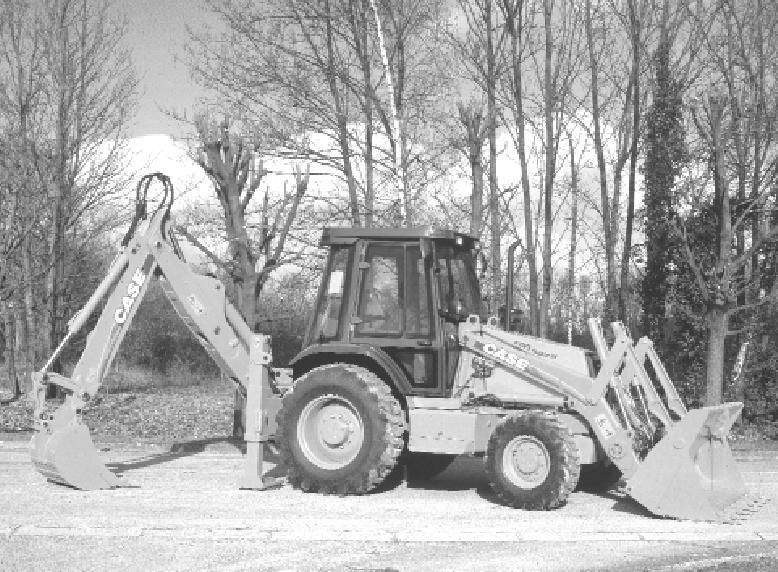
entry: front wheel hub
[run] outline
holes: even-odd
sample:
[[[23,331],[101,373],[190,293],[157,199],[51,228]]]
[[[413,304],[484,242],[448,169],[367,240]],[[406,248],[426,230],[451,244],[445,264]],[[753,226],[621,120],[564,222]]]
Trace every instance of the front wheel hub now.
[[[351,424],[345,420],[343,415],[330,414],[329,416],[323,416],[320,425],[320,433],[323,440],[327,445],[334,447],[340,447],[347,443],[350,437],[353,432]]]
[[[543,483],[549,474],[551,465],[549,453],[541,441],[531,435],[522,435],[513,439],[505,448],[503,454],[503,465],[505,474],[514,485],[523,488],[533,488]]]

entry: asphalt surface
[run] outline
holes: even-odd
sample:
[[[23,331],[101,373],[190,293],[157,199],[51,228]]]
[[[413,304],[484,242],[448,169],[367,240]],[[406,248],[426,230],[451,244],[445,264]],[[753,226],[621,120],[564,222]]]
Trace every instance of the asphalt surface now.
[[[124,487],[113,490],[85,492],[49,483],[33,469],[27,448],[28,435],[0,435],[0,570],[385,570],[709,570],[778,570],[778,508],[772,499],[778,499],[778,452],[775,446],[758,445],[735,451],[752,499],[762,499],[761,508],[746,519],[727,524],[653,518],[628,498],[615,493],[574,492],[565,506],[551,512],[524,512],[495,504],[477,459],[459,459],[440,476],[411,486],[400,480],[379,492],[359,497],[338,497],[303,493],[288,486],[266,491],[239,490],[237,484],[244,469],[241,450],[230,442],[216,440],[168,445],[96,443],[107,466],[122,476]],[[271,476],[278,474],[270,452],[267,467]]]

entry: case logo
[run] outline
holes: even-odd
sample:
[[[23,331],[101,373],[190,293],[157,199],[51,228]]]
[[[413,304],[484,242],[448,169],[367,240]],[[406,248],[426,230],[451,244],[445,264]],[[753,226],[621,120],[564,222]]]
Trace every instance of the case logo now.
[[[522,370],[526,369],[529,365],[529,361],[518,356],[518,355],[500,348],[496,344],[490,343],[483,344],[484,353],[505,363],[517,369]]]
[[[122,299],[122,306],[115,311],[115,321],[119,324],[124,324],[126,321],[130,311],[139,295],[146,277],[141,268],[137,268],[134,273],[127,287],[127,293]]]

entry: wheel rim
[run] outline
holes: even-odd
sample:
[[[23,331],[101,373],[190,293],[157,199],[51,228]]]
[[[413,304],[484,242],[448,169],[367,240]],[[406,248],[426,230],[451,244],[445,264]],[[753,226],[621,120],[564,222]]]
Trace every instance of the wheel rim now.
[[[530,435],[520,435],[511,440],[504,449],[502,457],[504,475],[516,486],[523,488],[533,488],[543,483],[550,472],[550,457],[546,448],[541,441]]]
[[[352,403],[342,396],[328,394],[317,397],[306,404],[301,413],[297,425],[298,442],[303,453],[308,460],[323,469],[335,470],[347,465],[355,459],[362,447],[365,429],[361,416]]]

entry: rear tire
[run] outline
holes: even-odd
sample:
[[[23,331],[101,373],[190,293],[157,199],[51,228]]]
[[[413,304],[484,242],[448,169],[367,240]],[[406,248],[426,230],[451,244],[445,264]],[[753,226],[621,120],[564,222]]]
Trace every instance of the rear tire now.
[[[578,452],[570,432],[553,412],[530,411],[505,417],[490,436],[485,459],[486,471],[491,486],[501,503],[512,507],[533,510],[547,510],[559,507],[576,487],[580,471]]]
[[[286,466],[289,483],[303,491],[343,494],[362,494],[371,490],[385,480],[395,466],[403,446],[404,419],[401,407],[386,384],[366,368],[339,363],[317,367],[301,377],[284,397],[277,419],[281,462]]]

